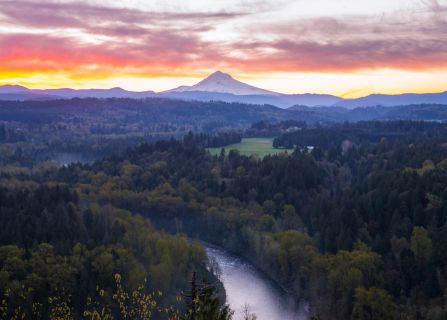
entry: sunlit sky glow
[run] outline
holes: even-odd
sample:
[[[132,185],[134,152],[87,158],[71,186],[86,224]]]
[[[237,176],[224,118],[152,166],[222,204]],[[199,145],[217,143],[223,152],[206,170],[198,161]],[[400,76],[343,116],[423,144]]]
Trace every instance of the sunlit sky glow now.
[[[193,84],[217,69],[230,73],[238,79],[259,87],[285,93],[327,93],[347,97],[357,97],[372,93],[439,92],[447,90],[447,0],[215,0],[211,1],[195,0],[131,0],[111,1],[0,0],[0,84],[19,84],[34,88],[108,88],[118,86],[134,91],[150,90],[161,91],[181,85]]]

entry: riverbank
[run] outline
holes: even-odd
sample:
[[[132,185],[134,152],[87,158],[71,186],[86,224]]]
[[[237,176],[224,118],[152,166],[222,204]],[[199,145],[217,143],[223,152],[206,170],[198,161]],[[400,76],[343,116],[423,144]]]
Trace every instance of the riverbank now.
[[[227,301],[231,309],[235,311],[235,319],[241,318],[242,312],[247,304],[250,312],[255,313],[258,320],[309,320],[308,303],[297,303],[294,297],[283,290],[265,274],[256,268],[246,260],[238,256],[232,254],[223,249],[207,243],[202,243],[206,249],[208,256],[218,268],[220,272],[217,275],[225,288]]]

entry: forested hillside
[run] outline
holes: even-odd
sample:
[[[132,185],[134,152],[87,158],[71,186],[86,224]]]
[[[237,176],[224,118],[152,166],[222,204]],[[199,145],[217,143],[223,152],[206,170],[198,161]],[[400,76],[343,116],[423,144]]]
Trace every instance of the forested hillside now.
[[[214,283],[216,279],[209,273],[205,251],[200,244],[188,241],[183,235],[172,236],[155,230],[146,219],[108,204],[102,205],[94,201],[82,205],[75,188],[41,177],[49,182],[37,185],[41,180],[35,176],[22,182],[2,181],[0,191],[0,319],[178,319],[189,310],[188,301],[184,301],[183,293],[189,292],[191,277],[194,271],[201,280]],[[219,298],[211,291],[206,294],[210,301]],[[220,310],[217,303],[216,314]],[[201,297],[198,304],[203,302]]]
[[[339,107],[311,107],[297,106],[286,110],[268,105],[253,105],[239,103],[188,101],[160,98],[134,99],[116,98],[103,99],[84,98],[77,98],[66,100],[36,101],[0,101],[0,164],[18,164],[28,166],[66,156],[75,158],[82,154],[83,162],[89,162],[123,151],[127,148],[145,142],[154,142],[160,140],[179,139],[191,131],[198,134],[219,135],[225,134],[227,137],[207,141],[206,147],[220,147],[232,142],[238,142],[238,136],[229,137],[228,131],[237,130],[246,137],[276,137],[288,130],[292,131],[307,126],[325,126],[346,121],[395,120],[404,119],[443,122],[447,120],[446,105],[420,105],[347,109]]]
[[[212,156],[203,147],[203,137],[188,134],[181,141],[171,140],[142,145],[90,165],[76,165],[43,171],[30,170],[19,173],[1,172],[2,202],[2,244],[14,244],[27,250],[13,248],[11,256],[32,265],[13,273],[3,273],[6,283],[15,279],[27,279],[34,274],[33,257],[43,254],[38,242],[53,241],[53,254],[65,256],[59,259],[80,259],[76,270],[97,270],[95,259],[111,259],[106,274],[118,271],[130,277],[130,284],[138,283],[146,276],[150,285],[170,293],[185,284],[187,272],[192,268],[200,270],[204,257],[200,248],[188,245],[185,240],[157,232],[135,215],[147,217],[156,228],[172,233],[183,232],[190,236],[217,244],[246,257],[298,298],[309,299],[312,314],[321,319],[444,319],[447,314],[445,295],[447,258],[447,214],[445,182],[447,178],[447,148],[445,144],[445,124],[401,122],[369,123],[323,127],[310,126],[276,139],[298,146],[316,145],[312,151],[298,148],[295,152],[260,158],[242,156],[235,150]],[[144,234],[148,248],[161,241],[168,249],[161,252],[159,243],[147,258],[142,242],[131,240],[147,228],[152,231]],[[88,288],[92,276],[106,286],[111,284],[89,272],[78,281]],[[27,199],[18,214],[9,213],[18,205],[17,197]],[[179,255],[178,246],[191,251]],[[148,272],[140,268],[142,262],[150,266]],[[47,184],[49,189],[42,190],[36,184]],[[7,272],[10,265],[2,259],[3,267]],[[123,255],[131,263],[120,264]],[[177,272],[178,265],[184,265],[183,272]],[[118,236],[120,249],[115,248]],[[101,244],[100,249],[91,247]]]

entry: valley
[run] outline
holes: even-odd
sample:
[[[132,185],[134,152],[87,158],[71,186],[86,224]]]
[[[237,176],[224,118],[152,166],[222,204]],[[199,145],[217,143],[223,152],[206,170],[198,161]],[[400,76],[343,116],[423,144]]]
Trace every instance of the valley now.
[[[177,0],[149,1],[77,0],[0,0],[0,320],[447,320],[447,0],[229,0],[223,1]]]
[[[47,296],[64,296],[56,286],[59,281],[70,283],[66,290],[73,292],[72,310],[87,310],[85,296],[95,297],[95,287],[100,286],[111,297],[115,288],[114,277],[117,273],[126,289],[135,291],[145,278],[149,279],[144,292],[164,292],[157,303],[170,306],[181,313],[191,308],[188,298],[177,300],[176,294],[180,292],[186,297],[191,289],[191,274],[196,271],[198,288],[228,288],[227,300],[220,295],[222,309],[228,303],[237,311],[245,300],[252,304],[260,319],[296,310],[282,304],[286,301],[308,301],[308,314],[329,320],[334,313],[340,320],[361,313],[365,306],[387,319],[398,319],[398,315],[431,314],[444,311],[441,294],[445,279],[444,271],[445,233],[444,191],[447,128],[443,123],[406,121],[343,123],[316,125],[291,120],[277,123],[258,122],[238,133],[228,131],[213,135],[189,133],[178,139],[159,139],[133,145],[122,139],[123,148],[90,163],[76,163],[57,166],[32,156],[34,146],[23,144],[28,132],[7,131],[10,141],[1,145],[7,151],[16,144],[15,154],[4,155],[0,169],[0,219],[5,222],[0,233],[0,255],[5,276],[3,284],[9,288],[18,284]],[[293,152],[254,158],[235,151],[211,155],[204,145],[241,139],[241,135],[268,135],[274,132],[278,135],[272,142],[280,148],[298,146]],[[266,308],[256,307],[255,296],[236,286],[232,276],[240,276],[259,286]],[[186,243],[184,235],[219,246],[224,252],[208,251],[199,243]],[[225,274],[220,283],[211,271],[216,265],[209,256],[217,258]],[[55,278],[44,270],[49,267],[71,271]],[[94,303],[116,310],[114,299],[104,299]],[[28,305],[17,297],[8,304],[10,310]],[[247,141],[266,142],[263,148],[271,148],[271,138],[262,137]],[[76,140],[66,141],[64,148],[81,150]],[[275,284],[271,287],[264,279],[271,279],[288,293],[285,297]],[[40,282],[29,281],[28,272],[36,273]],[[378,307],[370,296],[378,296],[384,302]],[[112,148],[114,144],[104,139],[102,149]],[[40,295],[33,295],[32,300],[45,304]],[[17,261],[26,268],[12,267],[11,261]],[[228,251],[244,260],[232,260]],[[82,285],[82,295],[72,290]],[[37,264],[44,256],[55,257]],[[311,151],[301,148],[310,145],[315,146]],[[259,270],[265,277],[252,270]]]

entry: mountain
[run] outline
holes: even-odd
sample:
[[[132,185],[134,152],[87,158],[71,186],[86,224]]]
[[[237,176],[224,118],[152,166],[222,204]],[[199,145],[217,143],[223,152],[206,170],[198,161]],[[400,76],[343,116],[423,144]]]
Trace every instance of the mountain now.
[[[28,100],[51,100],[60,99],[83,98],[91,97],[94,98],[133,98],[137,99],[151,97],[153,97],[157,94],[153,91],[135,92],[125,90],[121,88],[101,89],[73,89],[69,88],[55,89],[29,89],[25,87],[16,85],[5,85],[0,87],[0,100],[17,100],[21,101]]]
[[[234,103],[242,103],[258,105],[271,105],[284,108],[299,104],[313,107],[316,106],[330,106],[342,100],[332,95],[314,94],[283,94],[258,88],[234,79],[231,75],[217,71],[195,85],[191,86],[183,86],[170,90],[159,93],[151,91],[137,92],[127,91],[121,88],[101,89],[89,89],[77,90],[68,88],[60,89],[32,90],[19,86],[0,86],[0,100],[47,100],[60,99],[83,98],[89,97],[98,98],[133,98],[138,99],[152,97],[158,97],[182,100],[211,101],[220,101]]]
[[[31,90],[27,88],[22,86],[16,85],[3,85],[5,86],[0,86],[0,94],[10,94],[25,93],[30,91]]]
[[[16,85],[5,85],[0,87],[0,100],[16,100],[20,101],[27,100],[49,100],[56,99],[57,97],[44,93],[40,93],[22,86]]]
[[[150,91],[138,92],[128,91],[118,87],[108,89],[72,89],[68,88],[58,89],[32,90],[35,92],[54,95],[64,99],[93,97],[96,98],[113,98],[111,97],[120,98],[142,98],[151,97],[155,95],[155,91]]]
[[[209,102],[210,101],[219,101],[231,103],[240,103],[258,105],[268,105],[287,108],[297,105],[311,107],[342,107],[350,109],[362,107],[382,106],[386,107],[422,104],[442,104],[447,105],[447,92],[430,94],[405,94],[395,95],[373,94],[365,97],[354,99],[343,99],[332,95],[322,94],[284,94],[263,89],[244,83],[235,79],[230,75],[220,71],[216,71],[203,80],[192,86],[184,86],[158,93],[151,91],[135,92],[125,90],[121,88],[101,89],[89,89],[77,90],[68,88],[62,89],[31,90],[22,86],[12,85],[0,86],[0,100],[46,100],[80,98],[90,97],[95,98],[127,98],[138,99],[156,97],[180,100]]]
[[[216,71],[195,85],[191,86],[181,86],[177,88],[166,91],[166,93],[179,92],[209,92],[226,93],[236,95],[281,95],[278,93],[258,88],[244,83],[235,79],[231,75],[218,71]]]
[[[335,104],[337,106],[342,106],[348,108],[362,107],[381,106],[397,106],[417,104],[447,104],[447,91],[442,93],[426,94],[405,94],[395,95],[373,94],[368,96],[355,99],[346,99],[342,100]]]
[[[310,106],[330,106],[340,101],[341,99],[332,95],[310,94],[283,94],[255,87],[234,79],[231,75],[217,71],[195,85],[191,86],[183,86],[160,93],[161,96],[178,99],[205,101],[216,101],[233,102],[253,104],[265,104],[277,106],[281,108],[286,108],[298,104]]]

